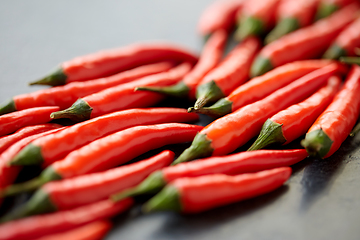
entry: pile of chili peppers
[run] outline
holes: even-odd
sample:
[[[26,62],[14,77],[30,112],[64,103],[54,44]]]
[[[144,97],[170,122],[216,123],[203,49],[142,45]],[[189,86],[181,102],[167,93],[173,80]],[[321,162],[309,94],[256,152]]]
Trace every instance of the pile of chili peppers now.
[[[140,204],[144,213],[161,210],[196,213],[262,195],[281,187],[291,176],[291,166],[308,157],[327,158],[337,151],[347,137],[360,131],[360,125],[354,127],[360,114],[360,59],[360,3],[356,1],[307,0],[303,1],[281,0],[217,0],[204,11],[199,20],[197,33],[206,39],[199,56],[181,46],[170,43],[140,43],[86,55],[61,63],[58,69],[49,75],[32,83],[53,86],[47,89],[14,97],[0,106],[0,199],[32,191],[29,201],[0,217],[0,239],[99,239],[106,235],[112,225],[110,219],[136,205]],[[38,177],[25,182],[16,181],[22,167],[35,164],[44,169]],[[158,107],[169,96],[185,99],[195,104],[187,108]],[[206,126],[198,126],[199,114],[206,114],[215,119]],[[171,144],[188,143],[180,155],[170,151]],[[239,42],[225,57],[226,42],[232,39]],[[281,146],[298,141],[303,148],[289,149]],[[56,123],[58,118],[68,118],[73,122],[64,126]],[[139,195],[153,196],[146,203],[134,197]],[[240,147],[251,142],[254,137],[258,137],[246,151]]]

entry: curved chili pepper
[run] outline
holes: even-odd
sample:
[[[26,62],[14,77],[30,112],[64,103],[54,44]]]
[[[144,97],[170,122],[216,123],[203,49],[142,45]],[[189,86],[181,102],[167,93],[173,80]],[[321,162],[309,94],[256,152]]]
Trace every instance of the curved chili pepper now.
[[[106,220],[98,220],[100,221],[93,222],[77,228],[63,232],[44,236],[36,240],[62,240],[66,239],[81,240],[98,240],[103,239],[103,238],[108,232],[111,228],[112,227],[112,223],[110,221]]]
[[[92,142],[92,141],[124,129],[140,125],[145,125],[176,122],[191,122],[199,119],[198,115],[194,114],[189,114],[185,109],[175,108],[150,108],[146,109],[132,109],[120,111],[92,119],[69,127],[58,133],[34,141],[22,150],[11,162],[16,165],[43,164],[43,166],[47,166],[54,162],[63,158],[72,151]]]
[[[360,111],[360,99],[358,96],[360,89],[360,66],[355,66],[354,64],[347,78],[343,87],[335,97],[333,101],[317,119],[307,133],[305,138],[301,143],[306,149],[310,155],[326,158],[332,155],[340,146],[350,133],[356,122]]]
[[[148,175],[155,171],[167,166],[174,160],[174,153],[170,151],[164,151],[155,156],[142,161],[101,172],[79,176],[64,180],[51,182],[46,184],[36,191],[30,200],[15,211],[2,218],[2,221],[10,221],[28,216],[41,214],[61,210],[72,209],[84,205],[96,202],[107,198],[111,195],[115,193],[135,186],[145,179]]]
[[[264,34],[268,29],[272,28],[275,22],[275,16],[276,10],[281,0],[252,0],[250,1],[246,1],[241,11],[240,17],[238,20],[238,27],[236,31],[234,36],[236,40],[240,41],[250,36],[260,36]]]
[[[246,105],[236,111],[214,121],[208,125],[196,135],[190,147],[183,152],[174,162],[173,164],[189,161],[197,158],[210,156],[225,155],[237,149],[259,133],[266,119],[283,109],[287,107],[303,100],[326,83],[328,79],[337,69],[337,65],[333,64],[312,72],[282,88],[276,91],[265,98],[254,103]]]
[[[324,58],[333,59],[338,59],[343,56],[356,56],[355,51],[356,47],[360,46],[360,17],[356,20],[340,33],[336,39],[334,40],[332,44],[324,54]]]
[[[178,211],[188,213],[195,213],[205,211],[217,207],[247,199],[262,195],[272,191],[283,185],[290,177],[292,171],[290,167],[283,167],[254,173],[242,174],[234,176],[230,176],[221,174],[215,174],[192,178],[181,178],[169,183],[165,188],[146,203],[143,208],[144,212],[161,211]]]
[[[63,211],[37,216],[35,216],[10,222],[0,225],[0,235],[3,240],[33,239],[48,235],[73,229],[100,220],[112,217],[130,208],[133,203],[133,199],[126,199],[117,203],[107,200],[105,200],[70,210]]]
[[[251,76],[259,76],[276,67],[296,60],[316,58],[322,55],[339,33],[357,17],[357,13],[359,10],[359,4],[352,4],[335,13],[329,17],[318,21],[311,25],[300,29],[288,34],[277,40],[267,45],[260,51],[251,68]]]
[[[216,117],[220,117],[232,112],[246,105],[262,99],[271,93],[297,79],[315,70],[326,66],[336,62],[335,61],[319,60],[303,60],[286,64],[276,68],[263,75],[254,78],[240,86],[232,92],[226,97],[221,99],[211,106],[209,107],[205,107],[196,110],[190,107],[189,112],[195,112],[205,114]],[[346,67],[339,64],[338,67],[338,72],[343,73],[347,72]]]
[[[280,167],[289,166],[294,164],[306,158],[308,155],[305,149],[295,149],[293,150],[263,150],[248,152],[244,152],[218,157],[212,157],[168,167],[166,167],[151,174],[143,181],[138,185],[118,193],[112,196],[112,200],[117,201],[130,196],[136,196],[141,194],[156,193],[167,184],[177,179],[187,177],[195,177],[212,174],[225,174],[229,175],[253,172]]]
[[[305,134],[318,117],[326,108],[331,102],[338,91],[342,80],[338,77],[331,77],[326,85],[304,101],[297,104],[293,105],[286,109],[281,111],[270,118],[265,122],[257,139],[247,151],[251,151],[261,149],[273,143],[277,143],[285,145]]]
[[[197,27],[198,33],[203,36],[207,37],[219,30],[223,29],[227,31],[227,32],[231,32],[236,22],[236,15],[240,8],[242,7],[244,0],[217,0],[210,5],[204,10],[199,19]]]
[[[209,102],[214,101],[226,96],[237,87],[248,79],[250,67],[253,60],[260,47],[260,41],[256,38],[249,38],[236,46],[224,60],[215,68],[205,75],[205,76],[196,88],[196,96],[197,100],[194,106],[195,109],[199,109]]]
[[[329,16],[333,13],[345,6],[354,2],[354,0],[321,0],[316,14],[316,19],[319,19],[324,18]]]
[[[268,44],[281,37],[300,28],[304,27],[312,23],[318,4],[319,0],[302,0],[300,1],[288,0],[281,1],[277,10],[277,22],[275,28],[267,35],[265,39],[265,43]]]
[[[195,91],[197,86],[204,76],[211,70],[215,68],[222,58],[227,38],[227,33],[223,30],[219,30],[214,32],[206,43],[202,51],[198,62],[190,72],[184,76],[183,80],[176,84],[171,86],[161,87],[137,87],[136,90],[147,90],[156,92],[172,96],[183,97],[189,96],[191,99],[195,99]]]
[[[55,162],[44,170],[39,177],[28,182],[10,186],[0,193],[2,195],[12,195],[27,191],[31,191],[50,181],[68,178],[85,174],[106,170],[127,162],[136,157],[150,150],[170,144],[174,144],[186,142],[193,140],[195,135],[203,128],[202,126],[176,123],[171,123],[167,124],[161,124],[145,126],[138,126],[126,129],[96,140],[87,145],[68,154],[63,160]]]
[[[85,97],[79,99],[69,108],[62,111],[52,113],[50,117],[54,119],[65,118],[69,118],[75,121],[82,121],[97,117],[112,112],[126,109],[151,106],[157,103],[163,99],[162,95],[157,93],[146,91],[134,91],[135,88],[141,86],[165,86],[172,85],[180,81],[186,73],[190,72],[191,66],[189,63],[184,63],[166,72],[156,74],[142,78],[141,79],[117,86],[109,88]]]
[[[94,79],[109,76],[116,73],[136,67],[147,64],[170,60],[178,62],[189,62],[194,65],[197,61],[197,56],[188,50],[180,46],[171,43],[161,42],[155,43],[138,43],[115,49],[103,51],[75,58],[69,61],[63,62],[57,70],[40,80],[29,84],[33,85],[37,84],[57,86],[76,81],[81,81]]]
[[[60,125],[56,124],[39,124],[41,125],[28,126],[20,129],[13,134],[12,135],[4,136],[0,138],[0,154],[10,147],[10,146],[14,144],[22,139],[32,135],[47,131],[52,129],[60,127]]]
[[[34,125],[46,123],[51,121],[50,114],[55,111],[59,111],[59,107],[42,107],[27,109],[21,111],[10,113],[0,116],[0,136],[6,135],[14,132],[24,127]]]
[[[64,86],[60,86],[47,89],[40,90],[32,93],[19,95],[14,97],[0,106],[0,115],[5,113],[12,112],[19,110],[22,110],[34,107],[47,106],[58,106],[62,109],[68,108],[78,99],[105,89],[111,87],[139,79],[139,78],[169,70],[173,65],[169,62],[162,62],[153,64],[142,66],[107,77],[83,82],[73,82]]]

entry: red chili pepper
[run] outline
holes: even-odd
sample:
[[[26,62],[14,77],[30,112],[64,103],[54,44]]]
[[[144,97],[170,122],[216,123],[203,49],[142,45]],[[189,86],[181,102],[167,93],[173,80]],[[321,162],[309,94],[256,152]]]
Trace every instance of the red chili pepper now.
[[[302,0],[300,1],[288,0],[281,1],[277,10],[277,22],[275,28],[266,36],[265,41],[267,44],[285,35],[298,29],[306,26],[312,23],[315,15],[316,10],[318,6],[319,0]]]
[[[188,110],[216,117],[220,117],[232,112],[246,105],[262,99],[273,92],[295,80],[315,70],[326,66],[336,62],[335,61],[319,60],[303,60],[286,64],[276,68],[261,76],[252,79],[237,88],[226,97],[221,99],[211,106],[195,110],[196,109],[190,109]],[[347,72],[346,67],[339,64],[338,67],[338,73],[343,73]]]
[[[353,21],[357,17],[357,13],[359,10],[359,4],[352,4],[340,10],[329,17],[318,21],[311,25],[300,29],[288,34],[277,40],[265,46],[260,52],[253,64],[251,70],[251,75],[256,76],[261,75],[275,67],[297,60],[316,58],[322,55],[339,33]]]
[[[201,131],[197,134],[193,141],[191,146],[182,153],[173,164],[177,164],[183,162],[192,160],[201,157],[205,157],[213,155],[225,155],[237,149],[259,133],[266,119],[283,109],[287,107],[303,100],[326,83],[328,79],[337,69],[337,65],[334,64],[315,71],[301,78],[278,90],[263,99],[251,104],[245,106],[232,113],[218,119],[209,124]]]
[[[197,56],[183,47],[174,44],[163,42],[158,42],[156,43],[138,43],[115,49],[103,51],[75,58],[69,61],[62,63],[58,69],[44,78],[30,84],[39,84],[56,86],[59,85],[63,85],[70,82],[89,80],[109,76],[116,73],[136,67],[147,64],[170,60],[178,62],[189,62],[194,65],[197,61]]]
[[[112,87],[77,100],[70,108],[62,111],[52,113],[50,117],[54,119],[63,118],[69,118],[75,121],[82,121],[97,117],[112,112],[126,109],[151,106],[157,103],[163,99],[162,95],[157,93],[146,91],[134,91],[135,88],[141,86],[165,86],[172,85],[178,82],[190,71],[191,67],[190,63],[184,63],[166,72],[156,74],[142,78],[138,80]]]
[[[211,157],[164,168],[153,173],[138,185],[112,196],[113,201],[117,201],[130,196],[136,196],[141,194],[156,193],[167,184],[177,179],[187,177],[197,177],[212,174],[225,174],[230,175],[253,172],[280,167],[290,166],[306,158],[308,155],[305,149],[295,149],[293,150],[263,150],[248,152],[244,152],[218,157]]]
[[[354,0],[321,0],[317,11],[316,18],[317,19],[319,19],[324,18],[329,16],[336,11],[344,7],[345,6],[354,2]]]
[[[71,209],[106,199],[111,195],[115,193],[135,186],[145,179],[148,175],[155,171],[167,166],[174,160],[174,153],[170,151],[164,151],[159,154],[146,160],[97,173],[83,175],[63,180],[51,182],[46,184],[35,193],[30,200],[19,208],[2,218],[3,221],[10,221],[28,216],[35,215],[62,210]]]
[[[195,121],[199,119],[198,115],[194,114],[189,114],[185,109],[175,108],[149,108],[147,109],[132,109],[115,112],[80,123],[71,126],[56,134],[38,139],[27,146],[12,160],[12,163],[16,165],[43,164],[43,166],[47,166],[54,162],[63,158],[72,151],[76,150],[85,145],[90,143],[95,140],[124,129],[140,125],[145,125],[176,122],[188,122]]]
[[[115,216],[131,207],[133,203],[132,199],[125,199],[125,200],[117,203],[107,200],[105,200],[70,210],[26,218],[0,225],[0,235],[2,240],[32,239],[77,228],[93,222]]]
[[[168,184],[165,188],[146,203],[143,208],[145,212],[164,210],[179,211],[187,213],[195,213],[205,211],[217,207],[247,199],[262,195],[272,191],[280,187],[288,180],[291,175],[291,168],[287,167],[283,167],[270,170],[260,171],[262,172],[243,174],[234,176],[230,176],[221,174],[215,174],[192,178],[180,178]]]
[[[126,83],[149,75],[158,73],[169,70],[172,65],[169,61],[142,66],[108,77],[82,82],[73,82],[64,86],[60,86],[47,89],[40,90],[32,93],[19,95],[14,97],[0,106],[0,115],[3,114],[35,107],[48,106],[59,106],[61,110],[70,107],[77,99],[98,92],[107,88]]]
[[[60,125],[56,124],[42,124],[40,125],[28,126],[21,129],[20,129],[13,134],[12,135],[4,136],[0,138],[0,154],[10,147],[10,146],[14,144],[22,139],[32,135],[47,131],[52,129],[60,127]]]
[[[236,22],[236,15],[240,8],[242,7],[244,0],[217,0],[207,7],[200,16],[197,28],[200,35],[204,36],[208,36],[217,31],[223,29],[227,31],[227,32],[231,32]]]
[[[360,17],[356,20],[340,33],[325,53],[323,58],[334,59],[338,59],[343,56],[355,56],[355,49],[360,46]]]
[[[55,111],[59,111],[59,107],[39,107],[37,108],[33,108],[20,111],[7,114],[0,116],[0,136],[6,135],[14,132],[24,127],[34,125],[46,123],[51,121],[50,114]]]
[[[329,80],[327,85],[322,88],[305,100],[286,109],[281,111],[270,118],[265,122],[258,137],[251,147],[247,150],[250,151],[261,149],[271,144],[276,143],[282,144],[284,145],[289,143],[305,134],[318,117],[326,108],[331,102],[338,91],[341,83],[340,77],[331,77]]]
[[[77,228],[63,232],[49,235],[42,237],[36,240],[62,240],[67,239],[72,240],[70,239],[77,240],[98,240],[103,239],[103,238],[108,232],[111,228],[112,227],[112,223],[110,221],[106,220],[98,220],[100,221],[93,222]]]
[[[267,31],[272,28],[275,23],[275,14],[279,4],[281,0],[253,0],[245,2],[240,14],[239,15],[238,23],[238,27],[235,33],[235,39],[239,41],[244,39],[250,36],[259,36],[263,35]]]
[[[356,122],[359,116],[360,108],[360,99],[358,95],[360,91],[360,66],[355,66],[354,64],[349,74],[341,91],[336,95],[334,100],[318,118],[308,131],[305,138],[301,143],[306,149],[310,155],[314,155],[322,158],[326,158],[332,155],[340,146],[350,133]]]
[[[25,191],[31,191],[50,181],[68,178],[85,174],[102,171],[123,164],[140,155],[146,152],[166,145],[187,142],[193,140],[196,133],[200,131],[204,127],[195,125],[175,123],[161,124],[145,126],[138,126],[126,129],[96,140],[87,145],[68,154],[63,160],[55,162],[43,171],[39,177],[28,182],[10,186],[0,194],[4,195],[13,195]]]
[[[171,86],[161,87],[139,87],[135,90],[147,90],[156,92],[168,95],[180,97],[184,97],[188,96],[192,99],[195,99],[195,91],[197,86],[204,76],[210,71],[215,68],[220,61],[223,55],[224,49],[225,43],[226,45],[227,36],[226,32],[222,30],[217,30],[219,31],[214,32],[206,43],[201,53],[200,58],[198,62],[190,72],[184,76],[183,80],[176,84]]]
[[[214,101],[226,96],[237,87],[243,83],[248,79],[250,67],[253,60],[260,47],[260,41],[256,38],[249,38],[236,46],[224,60],[215,68],[208,73],[204,77],[197,87],[196,92],[196,96],[197,100],[194,106],[195,110],[202,107],[209,102]]]

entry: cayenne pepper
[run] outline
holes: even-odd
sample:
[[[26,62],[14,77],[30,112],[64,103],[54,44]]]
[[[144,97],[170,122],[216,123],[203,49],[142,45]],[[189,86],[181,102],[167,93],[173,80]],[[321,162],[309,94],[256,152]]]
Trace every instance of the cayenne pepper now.
[[[321,56],[324,52],[331,44],[334,38],[348,25],[356,18],[359,10],[359,4],[352,4],[335,13],[329,17],[318,21],[311,25],[300,29],[288,34],[277,40],[267,45],[260,51],[251,68],[251,76],[259,76],[276,67],[297,60],[315,58]]]
[[[94,79],[109,76],[113,74],[143,65],[164,61],[189,62],[194,65],[197,61],[197,57],[195,54],[184,48],[171,43],[161,42],[154,43],[137,43],[116,49],[108,50],[95,53],[75,58],[71,60],[62,63],[57,70],[40,80],[29,84],[31,85],[38,84],[55,86],[62,85],[75,81],[81,81]]]
[[[286,109],[281,111],[270,118],[265,122],[257,139],[247,151],[251,151],[261,149],[271,144],[276,143],[284,145],[289,143],[305,134],[318,117],[327,107],[331,102],[338,91],[341,83],[341,78],[333,76],[329,80],[327,86],[325,86],[308,98],[302,102],[291,106]]]
[[[83,175],[67,179],[47,183],[35,192],[27,203],[23,205],[14,212],[9,214],[2,218],[3,221],[10,221],[28,216],[35,215],[62,210],[71,209],[106,199],[111,195],[117,192],[122,191],[135,186],[145,179],[148,175],[155,171],[167,166],[174,160],[174,153],[167,150],[148,159],[142,161],[101,172]]]
[[[184,76],[183,80],[176,84],[171,86],[161,87],[137,87],[136,90],[147,90],[156,92],[172,96],[183,97],[189,96],[191,99],[195,99],[195,94],[196,88],[199,83],[206,74],[210,71],[215,68],[222,58],[227,38],[227,33],[223,30],[218,30],[213,33],[206,43],[202,51],[198,62],[190,72]]]
[[[306,149],[310,155],[326,158],[332,155],[340,146],[350,133],[356,122],[359,116],[360,108],[360,99],[358,96],[360,89],[360,66],[354,65],[349,73],[344,85],[338,94],[337,94],[332,102],[318,118],[308,131],[305,138],[301,143]]]
[[[52,234],[69,230],[80,227],[89,223],[104,219],[107,219],[127,210],[133,205],[133,200],[128,198],[120,202],[115,203],[109,200],[105,200],[73,209],[59,212],[30,217],[6,223],[0,225],[0,235],[2,240],[33,239]]]
[[[190,178],[181,178],[169,183],[165,188],[146,203],[143,207],[144,212],[161,211],[178,211],[188,213],[196,213],[208,210],[220,206],[259,196],[272,191],[280,187],[289,179],[292,171],[290,167],[283,167],[254,173],[250,173],[231,176],[220,174],[216,174]]]
[[[39,177],[31,180],[25,183],[10,186],[0,193],[2,195],[12,195],[27,191],[31,191],[50,181],[58,180],[95,172],[106,170],[125,163],[146,152],[166,145],[192,141],[197,133],[203,128],[202,126],[177,123],[171,123],[167,124],[161,124],[145,126],[138,126],[126,129],[96,140],[87,145],[68,154],[63,160],[55,162],[44,170]]]
[[[265,98],[254,103],[245,106],[235,111],[212,122],[196,135],[190,147],[181,154],[173,164],[189,161],[201,157],[225,155],[235,150],[257,135],[260,131],[266,119],[283,109],[287,107],[303,100],[325,84],[330,76],[337,70],[337,65],[333,64],[312,72],[282,88],[276,91]]]
[[[153,64],[142,66],[107,77],[83,82],[74,82],[61,86],[41,90],[31,93],[19,95],[14,97],[0,106],[0,114],[22,110],[34,107],[47,106],[58,106],[62,109],[68,108],[78,99],[105,89],[114,86],[132,81],[145,76],[158,73],[169,70],[173,65],[169,62],[162,62]]]
[[[141,79],[124,84],[106,89],[99,92],[79,99],[69,108],[62,111],[52,113],[50,117],[54,119],[63,118],[69,118],[75,121],[82,121],[97,117],[112,112],[126,109],[151,106],[157,103],[163,99],[162,95],[157,93],[146,91],[134,91],[135,88],[141,86],[165,86],[172,85],[179,82],[191,69],[191,65],[188,63],[184,63],[166,72],[156,74],[142,78]]]
[[[193,122],[198,120],[199,116],[196,114],[189,114],[185,109],[175,108],[162,108],[135,109],[124,110],[105,115],[79,123],[69,127],[58,133],[38,139],[32,142],[21,151],[12,161],[14,165],[44,164],[42,165],[47,166],[54,162],[63,158],[72,151],[92,142],[92,141],[127,128],[141,125],[145,125],[176,122]]]
[[[138,185],[134,187],[111,196],[112,200],[117,201],[130,196],[136,196],[142,194],[156,193],[166,185],[177,179],[187,177],[197,177],[212,174],[223,174],[230,175],[260,171],[280,167],[290,166],[306,158],[308,155],[305,149],[295,149],[291,150],[263,150],[248,152],[242,152],[230,155],[215,157],[211,157],[191,162],[188,162],[164,168],[151,174],[142,182]]]

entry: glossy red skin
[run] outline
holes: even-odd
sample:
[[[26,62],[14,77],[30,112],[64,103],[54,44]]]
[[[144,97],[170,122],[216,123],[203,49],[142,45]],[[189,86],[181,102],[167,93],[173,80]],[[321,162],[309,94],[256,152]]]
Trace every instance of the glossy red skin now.
[[[229,32],[232,30],[235,25],[236,21],[236,15],[239,10],[242,7],[244,0],[216,0],[206,8],[201,15],[198,22],[197,30],[200,35],[205,36],[214,33],[215,31],[223,29]]]
[[[126,71],[107,77],[81,82],[74,82],[61,86],[44,89],[34,92],[13,97],[14,102],[17,110],[21,110],[34,107],[47,106],[58,106],[62,109],[68,108],[78,99],[105,89],[111,87],[133,81],[146,76],[169,70],[173,65],[169,62],[163,62],[142,66]]]
[[[46,123],[51,121],[50,115],[52,112],[59,111],[59,107],[38,107],[10,113],[0,116],[0,136],[12,133],[24,127],[34,125]]]
[[[291,150],[263,150],[243,152],[219,157],[211,157],[167,167],[161,170],[164,180],[168,183],[177,179],[185,177],[195,177],[212,174],[224,174],[229,175],[254,172],[275,168],[289,166],[294,164],[306,158],[308,154],[305,149],[295,149]]]
[[[345,50],[348,56],[355,56],[355,49],[356,47],[360,47],[360,30],[359,32],[360,26],[360,18],[359,16],[356,20],[340,33],[336,39],[335,39],[333,44],[335,44]]]
[[[127,162],[136,157],[148,151],[167,145],[192,141],[195,136],[203,127],[195,125],[176,123],[171,123],[167,124],[161,124],[145,126],[138,126],[130,128],[124,130],[94,141],[77,150],[73,151],[62,160],[50,165],[62,178],[68,178],[85,174],[109,169]]]
[[[327,86],[325,86],[308,98],[302,102],[291,106],[285,110],[281,111],[270,118],[274,122],[282,125],[282,131],[286,141],[284,144],[287,144],[305,134],[318,117],[327,107],[329,105],[340,88],[341,81],[340,77],[335,77],[330,78]]]
[[[281,66],[283,64],[298,60],[316,58],[322,55],[339,33],[346,27],[356,18],[359,8],[357,4],[352,4],[338,11],[326,18],[320,20],[309,26],[300,29],[290,33],[275,41],[274,41],[267,45],[260,51],[259,56],[270,60],[273,67]]]
[[[106,199],[111,195],[137,185],[143,181],[147,176],[153,172],[171,164],[174,159],[174,153],[170,151],[166,150],[157,155],[145,160],[131,164],[119,167],[102,172],[84,175],[68,179],[48,183],[42,187],[42,190],[47,193],[50,198],[52,203],[60,210],[70,209],[95,202]]]
[[[349,135],[357,120],[359,116],[360,108],[360,100],[359,96],[360,88],[360,66],[353,65],[353,66],[342,88],[338,94],[337,94],[332,102],[326,109],[317,119],[311,127],[307,133],[321,128],[333,142],[331,146],[330,151],[323,157],[325,158],[329,157],[337,150],[338,150],[342,143]]]
[[[21,129],[20,129],[13,134],[6,136],[0,138],[0,154],[5,151],[9,147],[22,139],[32,135],[47,131],[52,129],[60,127],[60,125],[56,124],[39,124],[41,125],[28,126]]]
[[[214,150],[212,155],[225,155],[235,150],[257,135],[260,131],[262,126],[267,119],[279,111],[303,100],[325,84],[330,76],[332,76],[338,69],[337,65],[334,64],[315,71],[299,79],[280,89],[263,99],[251,104],[244,106],[236,111],[216,120],[205,127],[200,133],[205,134],[207,138],[211,141],[211,146]]]
[[[67,240],[65,239],[72,240],[70,239],[77,240],[98,240],[103,239],[108,232],[111,228],[113,224],[109,221],[105,220],[98,220],[100,221],[93,222],[85,225],[68,231],[55,234],[48,235],[40,238],[36,240]]]
[[[192,66],[188,63],[184,63],[166,72],[156,74],[149,76],[127,83],[103,90],[97,93],[82,98],[89,106],[93,108],[90,118],[94,118],[102,115],[116,111],[133,108],[146,107],[152,106],[162,100],[164,96],[158,93],[147,91],[134,91],[135,87],[146,86],[165,86],[177,84],[190,70]]]
[[[10,222],[0,225],[0,236],[4,240],[32,239],[51,234],[65,231],[80,227],[86,224],[100,220],[106,219],[114,216],[130,208],[133,203],[133,200],[128,198],[116,203],[110,200],[105,200],[70,210],[28,217]]]
[[[51,134],[52,134],[60,130],[60,125],[54,124],[53,125],[52,130],[48,129],[48,131],[44,132],[40,132],[36,134],[26,137],[18,141],[11,146],[0,155],[0,189],[3,189],[8,186],[12,184],[18,175],[19,171],[21,170],[21,166],[9,166],[8,164],[16,155],[22,149],[28,144],[34,140],[41,137]]]
[[[123,130],[127,128],[136,126],[175,122],[190,122],[197,121],[200,117],[196,114],[189,114],[186,109],[174,108],[162,108],[131,109],[115,112],[73,125],[56,134],[38,139],[32,143],[32,144],[41,148],[41,153],[44,160],[44,165],[46,166],[64,157],[69,153],[95,140],[113,133]]]
[[[182,211],[186,213],[195,213],[200,212],[224,205],[240,201],[262,195],[272,191],[283,185],[289,178],[292,171],[290,167],[283,167],[254,173],[250,173],[231,176],[220,174],[215,174],[191,178],[181,178],[169,183],[169,185],[176,188],[179,192]]]
[[[279,5],[278,9],[277,10],[277,15],[278,21],[282,19],[291,18],[297,19],[301,27],[307,26],[313,22],[314,18],[319,2],[319,0],[303,0],[299,1],[289,0],[283,0]]]
[[[183,81],[185,85],[189,88],[189,94],[190,98],[195,99],[195,94],[197,85],[201,82],[202,78],[210,71],[216,67],[221,60],[224,53],[224,49],[227,39],[227,33],[223,30],[218,30],[213,33],[206,43],[202,51],[198,62],[190,72],[184,77]]]
[[[266,29],[270,28],[274,25],[276,16],[276,11],[280,2],[280,0],[253,0],[249,1],[246,1],[241,11],[240,19],[248,17],[257,18],[255,19],[261,20],[265,28]]]
[[[260,47],[260,41],[256,38],[247,38],[247,39],[238,44],[227,56],[219,65],[207,74],[200,83],[199,85],[201,85],[211,81],[214,81],[224,94],[227,95],[237,87],[243,83],[249,78],[249,74],[250,68],[254,58]]]
[[[137,43],[116,49],[107,50],[75,58],[61,64],[61,68],[67,76],[66,82],[81,81],[104,77],[126,70],[146,64],[156,63],[156,62],[169,60],[179,62],[189,62],[194,65],[197,61],[197,55],[188,50],[178,45],[165,42],[158,42],[154,43]]]
[[[315,70],[326,66],[331,64],[336,62],[335,61],[323,60],[303,60],[286,64],[282,66],[276,68],[268,72],[263,75],[256,77],[245,83],[237,88],[226,97],[228,101],[232,102],[232,110],[233,112],[242,107],[248,104],[252,103],[261,99],[267,96],[273,92],[285,86],[295,80]],[[339,70],[341,67],[339,64]]]

